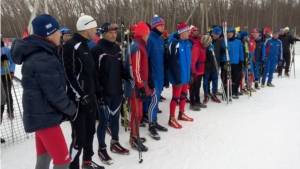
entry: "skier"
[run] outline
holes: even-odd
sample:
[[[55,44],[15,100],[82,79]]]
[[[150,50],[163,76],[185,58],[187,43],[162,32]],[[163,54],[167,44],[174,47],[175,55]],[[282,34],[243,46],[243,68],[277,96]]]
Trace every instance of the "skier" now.
[[[164,30],[164,32],[162,36],[162,37],[164,40],[164,83],[163,87],[168,88],[169,88],[168,70],[168,60],[167,60],[169,56],[168,41],[169,40],[168,35],[168,31],[166,30]],[[167,99],[161,95],[160,98],[160,102],[164,101],[165,100]],[[161,109],[160,111],[159,109],[158,113],[162,113]]]
[[[1,51],[0,49],[1,60],[2,62],[7,61],[6,64],[7,62],[8,70],[5,66],[1,67],[1,78],[5,92],[7,100],[6,104],[7,106],[7,117],[12,120],[14,117],[13,99],[11,91],[12,85],[12,79],[14,78],[15,64],[12,59],[10,53],[11,51],[9,47],[5,46],[2,35],[1,33]],[[1,105],[1,119],[2,119],[5,108],[5,104]],[[10,77],[9,75],[10,73]]]
[[[148,62],[148,58],[146,48],[146,44],[149,36],[150,30],[146,23],[140,21],[135,28],[135,35],[133,41],[130,45],[130,50],[131,56],[128,55],[128,52],[126,52],[125,68],[127,72],[130,72],[130,68],[129,57],[131,57],[132,63],[132,71],[135,81],[135,83],[124,82],[125,96],[129,100],[131,108],[131,112],[130,125],[131,131],[129,143],[133,149],[144,152],[148,151],[148,149],[143,143],[147,140],[141,137],[139,141],[138,138],[139,129],[135,126],[140,126],[139,124],[142,118],[143,113],[142,110],[142,102],[146,100],[149,95],[155,93],[154,82],[150,82],[147,80],[152,80],[152,78],[148,78],[152,75],[149,73]],[[132,85],[135,89],[136,96],[132,96]],[[137,125],[135,118],[138,118]]]
[[[235,28],[233,27],[227,29],[228,46],[227,47],[229,53],[230,59],[231,68],[232,86],[232,97],[233,99],[237,99],[239,98],[238,93],[239,84],[240,80],[240,73],[242,70],[242,65],[244,61],[244,56],[243,47],[241,41],[235,38]],[[226,57],[227,56],[223,55],[222,62],[226,61]],[[226,79],[224,79],[223,82],[223,84],[226,84]],[[221,75],[222,77],[226,77],[226,72],[225,70],[225,75]],[[224,72],[226,65],[224,65],[223,72]],[[224,85],[225,90],[227,88],[226,85]]]
[[[268,75],[268,77],[267,86],[271,87],[275,87],[276,86],[272,84],[273,74],[275,67],[277,63],[277,60],[279,60],[278,63],[279,65],[282,64],[283,55],[282,48],[282,43],[278,38],[279,34],[281,31],[280,29],[273,31],[273,37],[267,40],[264,44],[263,51],[262,60],[264,60],[265,67],[262,79],[262,82],[261,87],[265,87],[265,83],[267,75]]]
[[[191,42],[192,46],[197,42],[195,41],[200,41],[198,40],[202,37],[199,35],[198,28],[192,25],[190,27],[190,32],[189,41]]]
[[[99,74],[99,79],[101,87],[101,96],[99,116],[99,120],[100,122],[97,128],[97,134],[99,145],[98,155],[103,163],[110,164],[114,162],[108,154],[106,149],[105,138],[105,133],[108,120],[110,123],[110,129],[112,136],[110,143],[110,150],[115,153],[128,155],[129,151],[120,145],[119,140],[119,123],[120,111],[122,104],[122,95],[123,91],[122,86],[122,79],[129,81],[133,81],[129,74],[127,74],[123,66],[122,61],[121,49],[115,42],[116,40],[118,27],[115,23],[105,22],[101,27],[101,33],[103,38],[98,41],[97,45],[92,48],[91,52],[98,66]]]
[[[190,110],[199,111],[202,109],[200,108],[206,108],[207,106],[200,102],[200,90],[201,84],[205,70],[205,65],[204,65],[206,58],[206,53],[205,48],[207,44],[204,45],[202,42],[203,39],[206,44],[207,40],[209,43],[209,39],[206,36],[208,35],[205,35],[204,38],[198,39],[194,42],[194,44],[192,48],[192,56],[191,69],[193,78],[193,82],[190,87]],[[200,41],[201,39],[201,43]]]
[[[88,168],[92,166],[97,166],[97,168],[103,168],[92,162],[93,150],[93,140],[95,132],[95,116],[97,109],[95,95],[97,96],[97,99],[101,99],[99,82],[97,76],[97,66],[88,48],[88,41],[93,40],[96,34],[96,30],[97,24],[94,18],[88,15],[82,13],[77,22],[76,27],[78,32],[73,34],[72,38],[63,45],[63,60],[67,79],[69,83],[68,92],[69,97],[78,105],[78,110],[75,115],[71,118],[72,136],[72,142],[70,146],[71,162],[70,169],[79,169],[79,157],[83,148],[83,161],[82,168]]]
[[[294,39],[290,34],[286,33],[284,29],[281,29],[280,34],[278,39],[282,42],[282,46],[283,58],[285,63],[285,76],[289,77],[289,71],[291,59],[291,50],[290,52],[291,47],[290,46],[294,44]],[[284,64],[278,64],[278,76],[281,76],[282,74],[282,69],[284,65]],[[283,63],[283,60],[280,61]]]
[[[71,37],[71,33],[69,29],[65,27],[61,27],[63,28],[60,28],[61,35],[61,39],[63,44],[68,41]]]
[[[262,72],[262,66],[263,62],[262,58],[262,54],[264,43],[261,41],[262,35],[263,34],[259,33],[259,36],[255,39],[256,45],[254,56],[255,56],[255,61],[256,61],[254,65],[255,67],[255,89],[258,90],[260,89],[259,84],[257,83],[259,83]]]
[[[212,40],[211,36],[207,35],[204,35],[201,39],[202,44],[205,46],[206,53],[205,70],[205,74],[203,83],[204,93],[205,91],[204,98],[205,96],[203,103],[206,105],[209,99],[209,79],[212,79],[212,91],[211,98],[213,102],[219,103],[221,102],[217,97],[217,93],[216,95],[218,84],[218,65],[217,65],[215,64],[215,60],[216,58],[217,64],[218,64],[217,58],[214,57],[216,57],[217,56],[213,55],[213,51],[215,51],[214,46],[211,42],[212,42]],[[205,40],[204,38],[205,36]]]
[[[35,138],[37,157],[36,169],[45,169],[50,167],[50,161],[53,159],[54,169],[67,169],[71,160],[63,133],[60,127],[60,124],[76,113],[76,105],[68,98],[66,91],[67,83],[63,66],[58,59],[56,47],[60,45],[60,38],[61,34],[59,28],[59,24],[55,18],[47,14],[42,14],[34,18],[32,22],[33,34],[24,39],[16,39],[12,45],[11,55],[15,63],[22,66],[22,86],[24,90],[23,93],[23,122],[25,131],[30,133],[35,131]]]
[[[184,113],[188,87],[189,83],[192,84],[193,79],[190,71],[189,70],[191,66],[191,45],[188,40],[189,36],[189,27],[185,22],[180,22],[177,26],[177,32],[175,32],[170,36],[169,43],[170,55],[168,60],[169,62],[169,70],[168,74],[171,85],[172,83],[173,92],[172,99],[170,103],[170,114],[169,125],[174,128],[179,129],[183,127],[176,121],[175,116],[175,110],[178,101],[179,103],[179,109],[178,120],[189,121],[194,121],[194,119],[189,117]]]
[[[149,128],[150,136],[155,139],[161,139],[157,131],[165,131],[163,132],[169,131],[164,126],[159,125],[157,121],[158,105],[163,87],[164,83],[164,46],[164,41],[161,36],[162,34],[163,36],[165,22],[162,18],[156,15],[151,22],[151,32],[150,32],[146,47],[147,51],[147,55],[149,59],[148,62],[151,75],[154,83],[155,89],[155,93],[151,94],[150,98],[146,99],[143,103],[143,113],[144,117],[143,118],[145,122],[149,122]]]
[[[212,43],[214,47],[214,50],[215,56],[218,66],[220,65],[220,56],[223,56],[225,54],[225,50],[222,46],[222,42],[220,38],[221,38],[222,32],[222,31],[221,27],[217,26],[213,26],[211,33],[210,31],[210,35],[212,38]],[[207,97],[211,98],[210,89],[210,84],[212,80],[210,76],[208,84],[208,92],[209,96]],[[218,79],[219,78],[215,79],[214,84],[218,86]],[[221,95],[223,94],[217,91],[216,90],[216,95]],[[219,71],[218,69],[217,71]]]

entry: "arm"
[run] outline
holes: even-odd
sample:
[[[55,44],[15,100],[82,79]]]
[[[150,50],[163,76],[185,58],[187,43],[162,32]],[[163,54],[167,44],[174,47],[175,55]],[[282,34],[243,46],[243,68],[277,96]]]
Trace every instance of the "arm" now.
[[[54,55],[53,57],[46,61],[34,61],[32,65],[35,76],[43,93],[52,106],[53,106],[59,111],[69,115],[73,115],[77,110],[75,104],[71,101],[67,95],[66,90],[66,86],[62,85],[61,76],[61,74],[58,67],[59,66],[55,60]]]
[[[141,58],[141,54],[140,50],[137,50],[132,56],[132,71],[135,81],[136,86],[140,89],[140,88],[144,87],[144,84],[142,78],[141,80],[140,70],[141,62],[142,64]]]
[[[262,57],[261,56],[261,61],[264,61],[266,56],[268,43],[269,40],[266,40],[263,46]]]
[[[278,58],[281,60],[283,60],[283,52],[282,54],[283,50],[282,47],[282,43],[279,39],[279,45],[280,43],[279,49],[279,53]]]
[[[65,71],[67,79],[70,84],[70,86],[75,94],[76,94],[76,97],[79,98],[85,96],[85,93],[77,78],[79,78],[79,75],[76,75],[75,68],[76,70],[76,52],[73,46],[69,45],[65,45],[63,62],[64,62]]]
[[[191,72],[192,74],[196,74],[196,63],[200,54],[199,48],[195,47],[193,47],[192,50],[192,57],[191,68]]]
[[[179,43],[175,43],[173,41],[170,45],[170,53],[168,61],[169,63],[169,68],[172,75],[175,81],[175,84],[181,84],[181,76],[179,68],[180,67],[178,62],[179,56]]]
[[[15,71],[15,64],[12,59],[10,53],[10,49],[7,47],[4,48],[6,49],[5,52],[6,53],[9,60],[9,69],[11,73],[14,73]]]
[[[243,46],[241,42],[239,42],[240,46],[239,44],[239,61],[242,62],[244,61],[244,55]]]

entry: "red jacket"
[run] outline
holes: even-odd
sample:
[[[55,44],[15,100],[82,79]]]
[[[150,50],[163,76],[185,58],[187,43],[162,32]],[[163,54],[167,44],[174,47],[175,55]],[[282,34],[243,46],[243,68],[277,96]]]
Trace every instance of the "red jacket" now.
[[[191,69],[193,74],[196,75],[203,75],[205,72],[205,63],[204,65],[206,58],[206,52],[205,47],[201,44],[199,40],[197,40],[192,48],[192,58]]]
[[[147,94],[150,94],[148,85],[147,84],[149,74],[148,69],[149,71],[148,64],[148,58],[146,48],[146,42],[141,38],[136,36],[135,38],[134,36],[134,43],[137,43],[138,47],[138,48],[135,53],[134,51],[132,54],[131,61],[132,59],[132,68],[133,74],[137,88],[145,87]],[[134,50],[133,48],[132,50]]]
[[[252,61],[255,62],[255,56],[254,56],[256,45],[255,38],[254,40],[252,36],[248,39],[250,39],[249,42],[249,51],[251,54],[252,56],[253,54]]]

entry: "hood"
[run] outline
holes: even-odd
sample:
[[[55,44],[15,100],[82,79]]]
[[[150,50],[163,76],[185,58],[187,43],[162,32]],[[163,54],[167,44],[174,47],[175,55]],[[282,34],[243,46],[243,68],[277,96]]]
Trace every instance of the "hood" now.
[[[33,53],[37,52],[38,51],[46,51],[52,54],[56,54],[57,52],[57,47],[54,45],[34,35],[30,35],[30,36],[24,39],[17,39],[12,43],[11,50],[11,55],[13,62],[20,65],[21,64],[22,64],[26,57]]]
[[[169,38],[169,45],[173,42],[178,41],[179,42],[180,41],[179,36],[177,32],[177,31],[173,33],[172,33]]]

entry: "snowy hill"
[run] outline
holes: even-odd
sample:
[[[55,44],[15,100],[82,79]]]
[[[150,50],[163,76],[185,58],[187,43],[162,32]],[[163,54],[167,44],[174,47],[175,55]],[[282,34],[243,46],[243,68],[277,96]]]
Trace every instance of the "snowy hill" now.
[[[158,120],[161,125],[168,127],[169,131],[165,133],[160,131],[161,141],[155,141],[148,136],[148,127],[140,129],[141,135],[147,138],[145,145],[149,147],[149,151],[143,154],[144,163],[138,164],[138,152],[130,148],[129,143],[129,133],[125,133],[123,127],[120,127],[120,143],[125,147],[130,149],[130,155],[120,155],[108,152],[115,162],[110,166],[105,165],[105,168],[110,169],[116,168],[123,169],[152,169],[156,168],[165,169],[189,169],[193,168],[202,169],[300,169],[300,99],[299,95],[300,91],[299,87],[300,83],[300,42],[296,47],[296,79],[291,72],[291,78],[277,78],[277,74],[274,74],[273,84],[277,87],[266,87],[253,94],[249,100],[247,96],[242,96],[237,100],[233,100],[233,104],[227,105],[225,102],[219,103],[208,102],[208,108],[203,109],[199,112],[189,111],[189,104],[186,105],[186,114],[194,118],[194,122],[178,122],[184,126],[181,130],[174,129],[168,126],[169,112],[169,104],[172,96],[170,88],[164,90],[162,95],[168,99],[158,105],[163,112],[158,115]],[[2,163],[1,165],[3,169],[30,169],[34,168],[36,160],[34,138],[22,143],[2,150]],[[63,129],[68,145],[71,142],[70,137],[71,135],[70,124],[66,122],[61,125]],[[104,165],[99,159],[97,155],[97,138],[95,135],[94,144],[94,149],[95,153],[93,160],[100,165]],[[110,137],[106,134],[106,144],[109,145]],[[203,99],[203,91],[201,87],[201,99]]]

